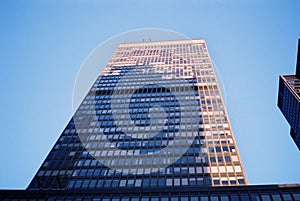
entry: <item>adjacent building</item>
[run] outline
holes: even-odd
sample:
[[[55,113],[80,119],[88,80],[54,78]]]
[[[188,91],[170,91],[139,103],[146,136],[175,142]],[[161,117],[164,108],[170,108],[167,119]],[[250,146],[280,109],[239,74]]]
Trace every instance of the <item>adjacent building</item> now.
[[[281,75],[279,81],[278,105],[279,108],[290,125],[291,126],[290,130],[290,134],[291,136],[300,151],[300,38],[298,41],[298,54],[296,68],[296,74],[292,75]]]

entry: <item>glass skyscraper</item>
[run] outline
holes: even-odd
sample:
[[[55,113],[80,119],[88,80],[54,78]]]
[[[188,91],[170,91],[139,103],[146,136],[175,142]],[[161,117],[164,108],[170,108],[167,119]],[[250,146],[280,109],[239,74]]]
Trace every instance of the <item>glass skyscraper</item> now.
[[[296,74],[294,75],[284,75],[280,76],[279,85],[278,102],[278,106],[290,125],[291,126],[290,133],[291,136],[300,151],[300,38],[298,41],[298,55],[296,69]]]
[[[204,39],[190,40],[132,43],[120,44],[112,56],[103,73],[99,76],[39,170],[29,186],[30,189],[39,188],[112,188],[159,187],[245,185],[247,181],[217,81],[213,66]]]
[[[0,198],[20,200],[24,199],[43,200],[95,200],[174,201],[185,200],[202,201],[275,201],[287,200],[294,201],[300,200],[300,188],[298,184],[292,185],[271,185],[249,186],[247,180],[222,97],[212,62],[205,41],[201,39],[191,40],[127,43],[120,44],[105,67],[89,91],[69,122],[26,190],[0,190]]]

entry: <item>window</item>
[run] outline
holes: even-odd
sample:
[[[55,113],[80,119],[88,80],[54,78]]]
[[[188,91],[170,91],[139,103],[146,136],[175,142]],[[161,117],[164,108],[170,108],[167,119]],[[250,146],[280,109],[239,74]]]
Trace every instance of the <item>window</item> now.
[[[230,146],[230,152],[236,152],[236,151],[234,146]]]
[[[161,197],[161,201],[168,201],[169,200],[167,196],[163,195],[163,197]]]
[[[223,184],[227,185],[228,183],[228,181],[227,180],[223,180],[222,183]]]
[[[172,195],[171,200],[172,201],[178,201],[179,200],[178,196]]]
[[[151,197],[150,200],[153,201],[159,201],[159,197]]]
[[[157,186],[157,180],[154,178],[153,177],[150,181],[151,186],[153,187]]]
[[[140,180],[139,178],[137,181],[136,179],[135,185],[136,187],[140,187],[142,182],[141,178]]]
[[[210,161],[212,162],[216,162],[216,158],[214,157],[210,157]]]
[[[230,157],[231,156],[225,156],[225,161],[227,162],[231,162]]]
[[[113,180],[112,183],[112,187],[118,187],[119,181],[120,180]]]
[[[237,194],[232,194],[231,196],[230,194],[231,201],[239,201],[239,198]]]
[[[213,194],[212,196],[211,194],[210,201],[219,201],[218,196]]]
[[[259,195],[256,193],[251,193],[250,198],[251,196],[251,201],[260,201]]]
[[[190,200],[193,201],[198,201],[198,196],[196,195],[191,195],[191,196]]]
[[[142,183],[143,187],[148,187],[149,185],[149,179],[145,178],[144,180],[143,178],[143,185]]]
[[[289,193],[285,192],[283,194],[282,192],[282,196],[284,200],[285,201],[292,201],[291,195]]]
[[[68,185],[68,188],[72,188],[75,182],[74,180],[71,180]]]
[[[180,186],[180,180],[181,179],[178,178],[174,179],[174,186]]]
[[[187,178],[182,178],[182,185],[188,185],[188,181]]]
[[[141,201],[148,201],[150,199],[147,197],[143,197],[142,196]]]
[[[244,193],[240,195],[241,200],[244,201],[250,201],[248,194],[244,194]]]
[[[215,147],[216,151],[217,152],[221,152],[221,148],[219,147]]]
[[[235,171],[238,172],[242,172],[241,167],[239,166],[234,166]]]
[[[205,179],[204,180],[205,184],[209,185],[213,184],[212,183],[211,179],[207,178]]]
[[[213,180],[213,181],[215,185],[219,185],[220,184],[220,180]]]
[[[200,199],[200,201],[209,201],[208,196],[201,196]]]
[[[76,181],[74,188],[80,188],[82,182],[83,181],[80,180]]]
[[[300,192],[295,192],[297,193],[293,193],[293,198],[294,196],[295,201],[300,201]]]
[[[229,152],[229,150],[227,146],[224,146],[222,147],[224,152]]]
[[[271,199],[269,195],[265,194],[261,194],[262,201],[271,201]]]
[[[181,195],[181,201],[188,201],[189,199],[188,200],[188,195]]]
[[[230,180],[230,184],[236,184],[236,180]]]
[[[244,179],[238,179],[238,183],[241,184],[245,184],[245,183]]]
[[[97,180],[96,182],[96,180],[92,180],[90,183],[89,187],[92,188],[94,188],[96,185]]]
[[[103,182],[104,184],[103,180],[98,180],[97,187],[100,188],[98,187],[103,187]]]
[[[82,187],[83,188],[87,188],[89,184],[89,181],[84,181]]]
[[[281,196],[280,197],[279,193],[272,193],[272,196],[271,194],[273,201],[282,201]]]
[[[219,200],[224,201],[229,201],[228,195],[221,195],[220,197],[221,199]]]

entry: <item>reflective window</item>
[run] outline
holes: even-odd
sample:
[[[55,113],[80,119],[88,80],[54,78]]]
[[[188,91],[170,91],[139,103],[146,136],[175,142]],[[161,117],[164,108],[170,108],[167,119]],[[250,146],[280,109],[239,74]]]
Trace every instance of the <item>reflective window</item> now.
[[[211,195],[210,198],[211,201],[219,201],[218,196],[216,195]]]
[[[161,201],[168,201],[169,200],[167,196],[165,196],[165,195],[161,197]]]
[[[171,201],[178,201],[179,200],[178,196],[176,196],[172,195],[171,197]]]
[[[271,193],[271,198],[272,196],[273,201],[282,201],[281,196],[280,197],[279,193]]]
[[[243,193],[239,195],[241,196],[240,197],[242,201],[250,201],[248,194]]]
[[[265,194],[261,194],[261,197],[262,201],[271,201],[271,199],[269,195]]]
[[[189,199],[188,200],[188,195],[181,195],[181,199],[179,200],[184,201],[188,201]]]
[[[209,201],[208,196],[201,196],[200,199],[200,201]]]
[[[292,201],[292,199],[291,195],[287,192],[283,192],[282,195],[284,201]]]
[[[191,196],[190,200],[193,201],[198,201],[199,200],[197,195],[193,196],[195,195],[191,195]]]
[[[231,194],[230,197],[231,201],[239,201],[239,198],[237,194]]]
[[[293,198],[294,196],[295,201],[300,201],[300,192],[296,193],[293,193]]]
[[[219,200],[224,201],[229,201],[228,195],[221,195],[220,197],[221,199]]]

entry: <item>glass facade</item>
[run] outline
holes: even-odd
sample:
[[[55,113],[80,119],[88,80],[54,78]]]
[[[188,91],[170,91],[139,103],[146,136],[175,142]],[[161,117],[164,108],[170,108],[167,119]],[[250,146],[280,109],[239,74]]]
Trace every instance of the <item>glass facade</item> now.
[[[110,188],[148,188],[196,186],[216,186],[245,185],[247,181],[222,98],[210,57],[204,39],[194,40],[168,41],[120,44],[112,56],[104,71],[97,79],[30,184],[28,189],[53,188],[85,189]]]

